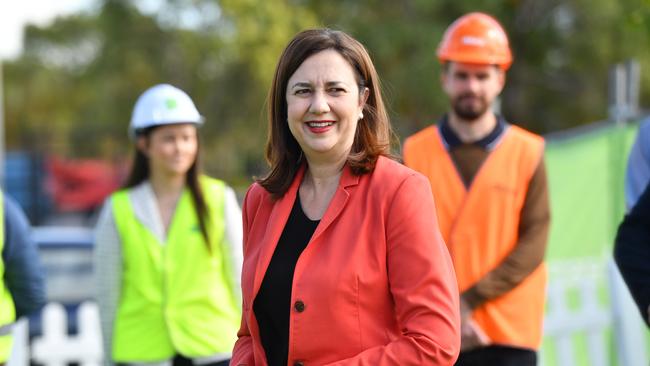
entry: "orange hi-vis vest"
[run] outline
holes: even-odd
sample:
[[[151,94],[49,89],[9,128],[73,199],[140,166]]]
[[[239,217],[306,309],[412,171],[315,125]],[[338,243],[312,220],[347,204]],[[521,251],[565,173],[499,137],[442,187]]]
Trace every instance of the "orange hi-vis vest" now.
[[[543,156],[544,142],[542,138],[515,126],[509,124],[467,189],[445,146],[437,126],[431,126],[406,139],[403,152],[405,164],[429,177],[436,206],[440,229],[451,255],[456,272],[460,293],[466,291],[501,263],[514,248],[518,240],[520,216],[530,181]],[[541,343],[544,309],[546,278],[546,270],[543,263],[529,275],[525,280],[510,291],[479,306],[472,314],[472,318],[488,335],[492,343],[534,349],[538,349]]]

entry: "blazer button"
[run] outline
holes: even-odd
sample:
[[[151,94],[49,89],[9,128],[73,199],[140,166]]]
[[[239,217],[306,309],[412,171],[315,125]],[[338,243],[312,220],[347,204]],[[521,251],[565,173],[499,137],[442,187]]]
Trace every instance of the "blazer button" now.
[[[297,361],[292,365],[297,366],[304,366],[304,363],[301,361]]]
[[[305,310],[305,306],[304,302],[303,302],[299,300],[295,302],[294,307],[295,310],[300,313],[304,311]],[[298,366],[297,364],[294,365]],[[301,364],[302,366],[302,363]]]

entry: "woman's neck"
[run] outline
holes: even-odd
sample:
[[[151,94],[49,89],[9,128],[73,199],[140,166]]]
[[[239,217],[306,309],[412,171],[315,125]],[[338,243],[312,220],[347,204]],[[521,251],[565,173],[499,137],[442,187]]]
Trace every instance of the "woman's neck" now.
[[[186,178],[184,175],[180,175],[174,176],[162,174],[156,174],[155,172],[151,172],[149,179],[153,190],[155,194],[158,199],[162,199],[172,197],[178,197],[184,188],[186,183]]]
[[[305,153],[305,158],[307,162],[307,171],[315,183],[325,183],[335,178],[337,182],[340,175],[350,153],[350,149],[347,150],[343,151],[314,154]]]
[[[344,164],[339,162],[330,164],[324,163],[319,164],[317,163],[308,163],[307,172],[305,177],[305,181],[309,179],[315,186],[320,186],[335,181],[338,185],[338,180],[341,174]]]
[[[307,169],[299,190],[303,211],[311,220],[320,220],[323,216],[327,208],[337,189],[342,172],[346,160],[334,162],[325,162],[311,161],[308,159]]]
[[[174,212],[180,196],[185,186],[185,176],[172,176],[160,174],[156,174],[152,172],[149,178],[157,203],[164,230],[165,236],[166,238]]]

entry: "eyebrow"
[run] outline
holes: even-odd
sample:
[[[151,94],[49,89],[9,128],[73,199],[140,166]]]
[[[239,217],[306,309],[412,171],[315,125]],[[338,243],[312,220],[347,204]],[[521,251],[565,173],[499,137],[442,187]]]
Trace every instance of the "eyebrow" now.
[[[312,84],[308,82],[297,82],[291,86],[291,90],[292,89],[299,87],[308,87],[306,88],[312,87]],[[330,81],[325,83],[326,88],[327,87],[339,85],[347,85],[345,82],[341,81]]]

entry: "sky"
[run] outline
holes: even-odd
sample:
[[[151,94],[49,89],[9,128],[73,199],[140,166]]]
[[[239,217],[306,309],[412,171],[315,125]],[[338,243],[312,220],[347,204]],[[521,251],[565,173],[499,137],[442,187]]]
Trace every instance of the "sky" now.
[[[69,14],[90,9],[95,1],[89,0],[0,0],[0,59],[10,59],[19,55],[22,49],[23,27],[27,24],[32,24],[45,25],[54,20],[57,16]]]

